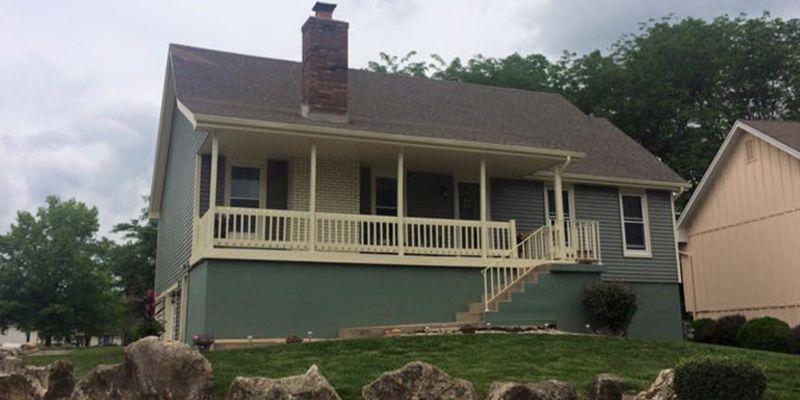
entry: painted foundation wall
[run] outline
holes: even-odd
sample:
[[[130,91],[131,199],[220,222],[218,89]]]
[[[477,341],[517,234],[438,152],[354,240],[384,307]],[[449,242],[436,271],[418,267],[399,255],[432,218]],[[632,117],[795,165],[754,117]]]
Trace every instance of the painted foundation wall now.
[[[725,315],[742,314],[749,319],[764,316],[771,316],[782,319],[793,326],[800,323],[800,161],[768,143],[745,132],[736,138],[728,152],[727,158],[715,168],[717,174],[698,202],[693,217],[684,224],[688,239],[683,248],[682,260],[684,288],[687,310],[694,312],[697,318],[718,318]],[[755,158],[748,160],[745,148],[746,141],[751,141]]]
[[[304,336],[310,330],[315,337],[326,338],[338,337],[338,328],[381,325],[455,321],[455,312],[465,311],[468,303],[478,301],[482,293],[482,280],[479,269],[469,268],[413,267],[262,262],[213,260],[203,262],[191,271],[187,337],[197,334],[210,334],[221,339],[244,339],[251,334],[255,338],[280,338],[295,334]]]
[[[560,330],[571,332],[586,333],[589,322],[582,303],[586,287],[597,283],[602,279],[605,268],[597,266],[575,265],[553,266],[551,272],[538,275],[537,282],[527,284],[524,292],[513,294],[512,302],[502,304],[499,311],[487,314],[486,320],[495,325],[539,325],[547,323],[555,323]],[[636,337],[680,340],[683,338],[679,297],[679,288],[677,284],[663,283],[629,283],[637,294],[637,311],[629,327],[629,336]]]

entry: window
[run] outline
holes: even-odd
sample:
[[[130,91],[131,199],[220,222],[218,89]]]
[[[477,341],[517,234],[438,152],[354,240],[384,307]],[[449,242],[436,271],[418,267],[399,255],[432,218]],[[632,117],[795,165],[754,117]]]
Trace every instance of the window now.
[[[746,163],[750,163],[756,160],[755,147],[754,139],[750,138],[745,141],[745,143]]]
[[[375,215],[396,216],[397,214],[397,180],[393,178],[376,177],[375,182]]]
[[[235,207],[260,208],[260,172],[259,168],[241,167],[232,166],[231,171],[230,201],[230,206]]]
[[[621,193],[620,200],[622,227],[622,233],[624,246],[623,251],[625,257],[651,257],[650,249],[649,226],[647,211],[647,200],[645,194]]]

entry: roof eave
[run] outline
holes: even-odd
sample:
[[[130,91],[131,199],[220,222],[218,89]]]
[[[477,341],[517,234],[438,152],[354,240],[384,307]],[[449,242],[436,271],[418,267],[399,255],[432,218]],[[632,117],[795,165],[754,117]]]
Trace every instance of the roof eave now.
[[[192,114],[197,129],[212,131],[226,129],[249,131],[266,131],[280,133],[284,133],[314,137],[335,138],[347,140],[368,141],[406,146],[435,147],[482,153],[489,153],[557,159],[581,159],[587,156],[583,152],[526,146],[502,144],[453,139],[435,138],[333,127],[305,124],[298,124],[261,120],[246,119],[202,114]]]

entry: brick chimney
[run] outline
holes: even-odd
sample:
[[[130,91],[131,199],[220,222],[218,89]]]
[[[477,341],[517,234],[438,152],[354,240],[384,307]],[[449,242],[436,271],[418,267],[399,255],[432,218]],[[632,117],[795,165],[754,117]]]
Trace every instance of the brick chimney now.
[[[306,118],[331,122],[348,122],[348,33],[349,23],[332,19],[332,15],[336,5],[328,3],[317,2],[312,9],[316,14],[308,18],[302,27],[303,42],[302,57],[302,89],[301,114]]]

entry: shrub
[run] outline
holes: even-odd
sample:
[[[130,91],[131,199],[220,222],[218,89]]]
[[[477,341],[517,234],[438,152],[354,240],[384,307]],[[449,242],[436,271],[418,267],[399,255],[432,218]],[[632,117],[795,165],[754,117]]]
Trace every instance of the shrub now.
[[[791,330],[789,337],[789,345],[791,352],[800,355],[800,324],[799,324]]]
[[[159,322],[154,319],[147,319],[139,321],[135,324],[131,330],[131,342],[145,337],[152,336],[159,336],[164,333],[164,328]]]
[[[711,334],[711,343],[728,346],[740,346],[737,337],[741,327],[745,325],[747,321],[745,317],[741,315],[732,315],[720,318],[713,326]]]
[[[587,288],[583,302],[590,322],[595,332],[610,335],[626,335],[628,327],[637,310],[636,296],[634,290],[628,285],[616,282],[603,282]]]
[[[716,325],[716,321],[712,319],[708,318],[704,318],[693,321],[692,326],[694,334],[693,341],[704,343],[712,343],[713,335]]]
[[[757,400],[761,398],[766,388],[766,378],[762,370],[751,363],[746,361],[741,361],[724,358],[701,358],[682,363],[675,368],[674,390],[680,400],[706,400],[710,399],[729,400]]]
[[[745,348],[782,352],[789,352],[789,341],[790,329],[787,323],[778,319],[770,317],[764,317],[748,321],[740,330],[738,336],[738,342]]]

